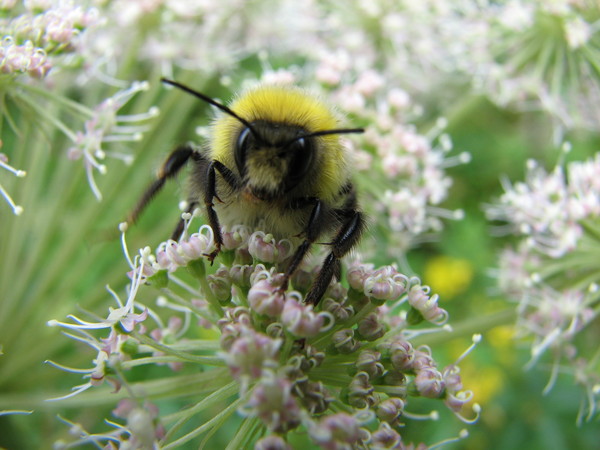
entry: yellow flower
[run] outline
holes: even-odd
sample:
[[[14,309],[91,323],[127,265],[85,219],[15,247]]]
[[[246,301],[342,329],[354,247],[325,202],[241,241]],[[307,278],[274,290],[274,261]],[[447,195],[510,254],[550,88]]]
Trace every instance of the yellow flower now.
[[[473,269],[471,264],[468,260],[454,258],[443,255],[431,259],[425,267],[424,278],[428,285],[446,301],[464,292],[469,285],[473,277]]]

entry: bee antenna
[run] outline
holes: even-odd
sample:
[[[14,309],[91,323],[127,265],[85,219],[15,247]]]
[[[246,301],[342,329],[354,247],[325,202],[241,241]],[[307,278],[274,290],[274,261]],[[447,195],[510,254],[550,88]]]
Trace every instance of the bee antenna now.
[[[364,128],[351,128],[347,129],[336,129],[324,130],[318,131],[303,135],[297,136],[292,139],[286,143],[285,143],[284,147],[288,146],[297,140],[309,137],[316,137],[328,135],[341,134],[345,134],[362,133],[365,131]]]
[[[365,128],[351,128],[347,129],[336,129],[317,131],[302,137],[315,137],[327,135],[338,134],[352,134],[352,133],[356,134],[365,132]]]
[[[225,113],[235,118],[236,119],[248,128],[257,140],[261,140],[260,135],[256,132],[251,124],[246,120],[238,115],[232,110],[228,107],[220,103],[208,96],[192,89],[178,82],[173,80],[167,79],[163,77],[160,81],[180,89],[202,100],[207,103],[216,107]]]

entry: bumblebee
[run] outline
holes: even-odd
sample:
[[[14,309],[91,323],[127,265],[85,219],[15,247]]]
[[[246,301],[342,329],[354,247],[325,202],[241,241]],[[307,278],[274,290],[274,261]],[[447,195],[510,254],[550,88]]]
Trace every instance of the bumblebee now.
[[[199,206],[204,206],[207,220],[215,235],[215,249],[208,257],[211,263],[219,253],[223,244],[221,225],[243,224],[282,237],[298,237],[301,241],[291,258],[284,275],[281,290],[287,289],[289,280],[313,245],[324,238],[331,250],[322,263],[322,267],[305,298],[305,303],[317,305],[335,275],[339,278],[340,260],[358,242],[365,227],[365,219],[358,206],[355,189],[350,179],[350,164],[347,153],[340,142],[339,135],[364,132],[359,128],[339,128],[336,114],[321,101],[298,88],[278,85],[264,85],[244,92],[229,107],[176,81],[161,79],[164,83],[174,86],[218,108],[222,114],[215,120],[209,144],[200,150],[188,145],[177,147],[168,157],[159,171],[157,179],[149,186],[127,221],[132,224],[154,195],[161,190],[167,179],[174,177],[187,163],[191,164],[189,213]],[[184,229],[181,221],[172,236],[176,241]]]

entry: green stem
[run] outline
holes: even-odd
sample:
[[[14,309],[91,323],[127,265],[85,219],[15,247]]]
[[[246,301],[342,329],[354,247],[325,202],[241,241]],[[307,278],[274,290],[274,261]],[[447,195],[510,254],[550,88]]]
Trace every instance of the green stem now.
[[[178,439],[162,447],[164,450],[176,448],[200,435],[214,427],[218,427],[234,413],[240,405],[246,403],[250,395],[249,391],[245,396],[234,401],[214,417],[200,426]]]
[[[17,82],[16,84],[22,89],[36,94],[46,98],[57,104],[65,106],[77,113],[82,114],[88,118],[93,117],[93,111],[89,108],[64,96],[58,95],[52,90],[31,84],[25,84]]]
[[[441,331],[437,333],[426,334],[418,336],[411,340],[412,344],[416,347],[422,345],[436,346],[447,342],[447,340],[464,337],[470,337],[474,334],[487,332],[496,327],[500,326],[513,324],[517,315],[515,308],[508,308],[482,317],[475,317],[464,321],[456,325],[452,325],[452,331],[448,332]]]
[[[257,431],[262,425],[258,418],[254,417],[252,418],[246,418],[238,429],[234,437],[229,443],[226,448],[226,450],[234,450],[244,448],[251,448],[252,437],[253,438]]]
[[[222,358],[192,355],[188,353],[176,350],[171,347],[161,344],[155,341],[147,336],[143,335],[136,331],[132,331],[130,335],[144,344],[154,349],[167,354],[176,356],[178,358],[182,361],[204,364],[215,366],[224,366],[225,364]]]
[[[208,396],[190,408],[168,415],[163,418],[163,423],[168,423],[175,420],[177,422],[170,428],[165,437],[165,441],[167,441],[186,423],[191,419],[191,417],[200,412],[220,403],[225,403],[227,399],[237,393],[239,389],[238,383],[234,381],[224,386]]]

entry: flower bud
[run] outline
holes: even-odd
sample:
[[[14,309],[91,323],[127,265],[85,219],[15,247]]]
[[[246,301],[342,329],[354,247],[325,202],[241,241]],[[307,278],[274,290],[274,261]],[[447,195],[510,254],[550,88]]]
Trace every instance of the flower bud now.
[[[233,250],[243,246],[247,243],[250,235],[250,230],[247,226],[238,225],[237,226],[233,226],[231,230],[224,229],[222,230],[223,246],[226,250]]]
[[[374,264],[361,264],[357,262],[353,262],[348,269],[346,277],[350,286],[354,289],[358,291],[363,292],[364,282],[373,272],[374,268]]]
[[[231,288],[232,284],[230,276],[229,271],[225,266],[221,266],[214,274],[209,275],[206,277],[210,288],[212,292],[221,304],[226,304],[231,298]]]
[[[358,372],[353,378],[348,388],[347,400],[350,405],[356,408],[362,409],[373,406],[378,402],[378,398],[374,393],[374,387],[371,385],[369,375],[365,372]]]
[[[371,436],[371,440],[370,444],[371,448],[384,449],[398,449],[403,448],[401,437],[399,433],[390,427],[389,423],[382,422],[377,430],[373,432]]]
[[[393,426],[397,426],[404,409],[405,403],[401,398],[396,397],[392,397],[385,400],[378,404],[376,410],[376,414],[379,419],[388,423]]]
[[[317,335],[324,327],[325,317],[329,317],[329,323],[333,320],[328,313],[323,313],[315,314],[313,311],[313,306],[301,304],[291,296],[287,296],[281,317],[281,321],[289,332],[298,337],[311,337]]]
[[[257,415],[262,421],[271,431],[279,433],[284,433],[296,427],[300,424],[300,417],[301,411],[292,393],[292,383],[288,380],[284,378],[277,378],[273,375],[262,378],[253,391],[252,395],[246,407],[253,414]]]
[[[261,231],[257,231],[250,236],[248,243],[248,250],[253,257],[260,261],[267,263],[274,263],[281,262],[288,258],[292,253],[293,247],[291,242],[285,239],[277,242],[272,234],[266,234]]]
[[[252,309],[260,314],[269,315],[267,316],[274,317],[279,316],[283,310],[285,301],[285,295],[280,290],[279,286],[274,286],[271,280],[264,279],[257,282],[251,287],[248,293],[248,301]]]
[[[272,339],[265,335],[254,331],[244,330],[241,336],[234,341],[228,351],[223,356],[232,373],[235,378],[239,378],[244,375],[248,376],[254,379],[259,378],[266,367],[276,366],[276,361],[281,341],[277,339]]]
[[[332,342],[334,349],[341,353],[349,354],[355,351],[360,347],[360,343],[354,339],[354,331],[351,329],[343,329],[334,333],[332,337]]]
[[[322,309],[332,314],[336,322],[343,322],[349,319],[354,313],[354,309],[350,306],[345,306],[345,300],[343,303],[337,301],[329,297],[322,300],[321,305]]]
[[[400,371],[407,371],[412,370],[415,356],[415,352],[411,343],[401,338],[397,338],[392,344],[390,348],[390,359],[393,367]]]
[[[254,450],[294,450],[289,444],[284,441],[282,437],[275,435],[269,435],[259,440],[255,443]]]
[[[344,413],[335,414],[323,417],[318,423],[314,423],[309,428],[309,435],[316,444],[322,448],[352,448],[357,445],[362,440],[363,434],[355,417]]]
[[[380,378],[378,377],[382,376],[385,370],[384,366],[380,363],[381,357],[381,353],[371,349],[367,349],[360,352],[355,365],[358,371],[362,371],[367,373],[371,379]]]
[[[357,329],[359,336],[365,340],[369,341],[373,341],[379,339],[385,334],[386,330],[385,326],[379,322],[378,317],[376,313],[371,313],[358,322],[358,329]]]
[[[442,375],[438,370],[432,367],[419,370],[414,380],[414,383],[420,395],[429,398],[437,398],[441,396],[444,391],[445,385]]]

